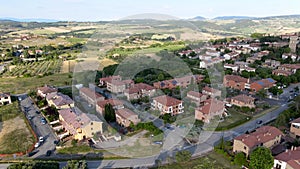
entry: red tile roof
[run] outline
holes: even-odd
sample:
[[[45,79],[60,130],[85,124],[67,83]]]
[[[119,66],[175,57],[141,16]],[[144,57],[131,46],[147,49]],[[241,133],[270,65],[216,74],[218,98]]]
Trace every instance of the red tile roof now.
[[[154,87],[144,83],[136,83],[138,84],[134,84],[134,86],[130,88],[125,90],[124,93],[128,93],[130,94],[137,93],[143,90],[149,91],[155,89]]]
[[[186,94],[189,95],[199,98],[203,96],[205,94],[203,94],[199,92],[194,91],[190,91]]]
[[[200,107],[196,108],[196,110],[203,113],[204,114],[209,114],[218,112],[224,110],[225,106],[224,102],[214,99],[210,99],[205,101],[205,105]]]
[[[46,94],[56,92],[58,91],[56,88],[48,86],[42,86],[44,87],[39,87],[38,90],[39,90],[44,94]]]
[[[243,94],[236,96],[231,99],[246,103],[250,102],[255,100],[255,98],[254,98]]]
[[[98,101],[97,104],[99,106],[103,108],[104,108],[106,104],[111,104],[113,106],[124,105],[124,104],[121,100],[115,99],[107,99],[109,100]]]
[[[237,75],[225,75],[224,78],[225,79],[228,81],[233,81],[238,83],[242,82],[247,83],[248,81],[248,79],[242,77]]]
[[[89,88],[83,87],[81,89],[80,87],[80,92],[84,93],[85,95],[94,100],[96,100],[100,98],[103,98],[104,100],[104,97],[98,93]]]
[[[136,114],[132,111],[126,108],[122,109],[120,109],[115,111],[115,113],[125,119],[127,119],[131,117],[131,116],[135,116]]]
[[[275,155],[275,159],[286,162],[295,168],[295,169],[300,167],[299,161],[300,159],[300,147],[296,147],[289,150],[288,150],[276,156]]]
[[[162,105],[169,106],[167,107],[171,106],[175,106],[181,103],[182,103],[182,101],[166,95],[162,95],[164,96],[159,96],[152,99],[162,104]]]
[[[239,140],[241,141],[250,148],[254,147],[261,144],[261,143],[265,143],[276,138],[278,136],[283,135],[283,134],[280,130],[275,127],[271,126],[263,126],[259,128],[254,132],[249,134],[244,134],[239,136],[235,138],[235,140]]]

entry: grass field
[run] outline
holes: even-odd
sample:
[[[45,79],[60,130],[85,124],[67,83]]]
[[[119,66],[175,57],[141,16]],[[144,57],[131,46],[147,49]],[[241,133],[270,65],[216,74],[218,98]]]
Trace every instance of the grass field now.
[[[10,92],[11,93],[15,94],[28,92],[31,90],[36,90],[36,88],[42,86],[46,84],[50,85],[61,86],[70,85],[72,81],[72,77],[70,73],[66,73],[64,74],[56,74],[48,76],[42,77],[38,77],[18,78],[0,78],[0,91]]]
[[[61,73],[69,73],[73,72],[76,62],[75,60],[66,60],[68,61],[63,61],[63,63],[60,70],[61,70]]]
[[[12,104],[8,105],[6,105],[0,108],[0,113],[3,121],[3,125],[0,134],[0,153],[3,154],[10,154],[18,152],[24,152],[30,148],[33,144],[34,142],[34,138],[32,135],[25,122],[25,118],[24,114],[20,112],[17,101]]]
[[[222,155],[219,154],[213,151],[208,154],[202,157],[192,160],[188,161],[184,163],[173,163],[168,165],[157,167],[160,169],[239,169],[240,167],[233,165],[232,165],[230,161]],[[206,167],[205,165],[206,163]]]

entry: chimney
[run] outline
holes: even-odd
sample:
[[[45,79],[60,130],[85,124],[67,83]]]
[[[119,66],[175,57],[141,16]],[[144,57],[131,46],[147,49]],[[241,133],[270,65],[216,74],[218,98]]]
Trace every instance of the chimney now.
[[[294,146],[292,146],[291,149],[292,152],[294,150]]]

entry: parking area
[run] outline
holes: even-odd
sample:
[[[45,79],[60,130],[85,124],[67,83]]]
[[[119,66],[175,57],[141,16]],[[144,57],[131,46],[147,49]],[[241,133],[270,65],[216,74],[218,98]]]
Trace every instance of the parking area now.
[[[45,118],[43,117],[38,108],[31,99],[31,98],[26,95],[22,96],[18,96],[19,100],[22,111],[25,112],[26,118],[28,119],[31,126],[38,138],[38,146],[36,143],[35,147],[36,147],[33,154],[31,154],[33,158],[34,157],[38,157],[45,156],[48,150],[52,150],[51,151],[55,150],[56,144],[55,146],[54,142],[56,139],[56,137],[51,128],[48,124]]]

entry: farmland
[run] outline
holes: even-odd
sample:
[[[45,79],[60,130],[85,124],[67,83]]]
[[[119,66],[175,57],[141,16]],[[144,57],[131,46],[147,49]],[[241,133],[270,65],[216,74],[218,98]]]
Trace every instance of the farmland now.
[[[40,76],[52,74],[61,72],[60,71],[61,65],[62,65],[62,61],[60,60],[52,60],[48,61],[34,62],[29,62],[16,65],[15,67],[8,71],[3,74],[3,77],[29,77],[36,76],[40,75]]]

